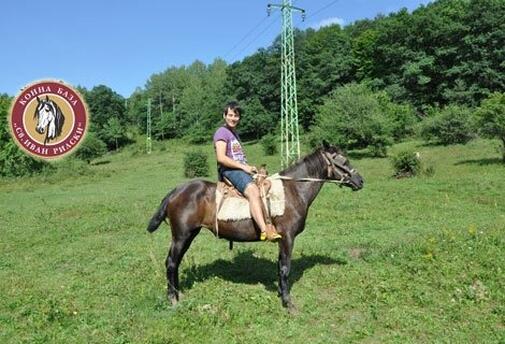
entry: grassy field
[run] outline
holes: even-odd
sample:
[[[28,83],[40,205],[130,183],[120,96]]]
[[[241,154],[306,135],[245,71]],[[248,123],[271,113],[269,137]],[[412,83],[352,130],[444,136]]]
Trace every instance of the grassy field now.
[[[393,146],[392,153],[408,147],[419,151],[424,161],[435,168],[435,176],[396,180],[388,159],[373,159],[356,153],[351,160],[367,181],[364,189],[356,193],[327,184],[311,208],[305,231],[296,240],[290,282],[297,313],[288,315],[277,296],[276,245],[263,243],[237,244],[232,252],[225,241],[217,240],[205,229],[196,239],[181,265],[182,301],[174,308],[165,299],[164,261],[170,241],[168,225],[151,235],[144,232],[147,222],[164,195],[182,181],[182,162],[185,150],[194,149],[179,142],[160,144],[150,157],[139,153],[133,148],[105,157],[93,166],[73,165],[53,175],[0,181],[0,343],[322,343],[411,343],[505,343],[505,166],[499,162],[495,141],[477,140],[463,146],[425,146],[416,141]],[[267,162],[271,172],[278,170],[277,157],[262,158],[259,144],[246,147],[251,162]],[[202,148],[209,154],[209,165],[215,172],[211,146]]]

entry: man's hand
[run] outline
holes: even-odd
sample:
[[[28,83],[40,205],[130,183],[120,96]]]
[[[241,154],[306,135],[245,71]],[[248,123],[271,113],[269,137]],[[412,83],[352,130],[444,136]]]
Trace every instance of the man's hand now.
[[[253,175],[251,174],[256,174],[257,172],[257,168],[255,166],[245,165],[244,164],[243,170],[247,173]]]

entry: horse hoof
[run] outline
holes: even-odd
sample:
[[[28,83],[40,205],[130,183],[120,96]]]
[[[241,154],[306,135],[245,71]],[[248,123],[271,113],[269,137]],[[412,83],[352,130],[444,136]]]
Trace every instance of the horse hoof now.
[[[178,302],[178,299],[174,297],[171,297],[170,300],[172,306],[176,306]]]
[[[297,309],[295,305],[290,301],[292,300],[283,300],[282,303],[283,307],[287,308],[289,314],[297,314]]]
[[[298,310],[296,306],[293,303],[289,302],[287,306],[287,310],[290,315],[296,315],[298,314]]]
[[[172,306],[174,306],[178,303],[179,299],[179,296],[177,295],[168,295],[168,299]]]

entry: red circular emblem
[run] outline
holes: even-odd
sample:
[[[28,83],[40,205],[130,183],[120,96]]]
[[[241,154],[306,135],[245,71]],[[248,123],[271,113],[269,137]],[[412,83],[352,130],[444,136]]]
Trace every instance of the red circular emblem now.
[[[73,152],[83,140],[89,123],[86,105],[78,92],[70,86],[60,81],[44,80],[30,85],[24,88],[14,100],[11,108],[10,119],[10,130],[15,141],[22,150],[35,157],[45,159],[56,159]]]

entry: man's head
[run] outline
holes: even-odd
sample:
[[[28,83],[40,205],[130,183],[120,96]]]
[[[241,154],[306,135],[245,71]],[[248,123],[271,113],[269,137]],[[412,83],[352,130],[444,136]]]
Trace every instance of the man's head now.
[[[238,125],[242,113],[242,109],[236,101],[231,101],[225,106],[223,114],[223,120],[224,118],[226,124],[229,128],[233,129]]]

